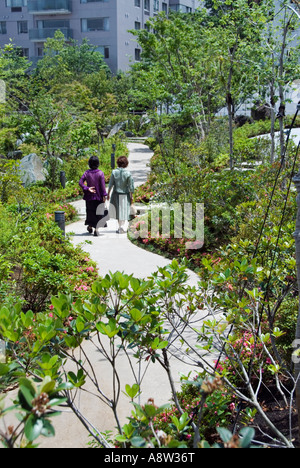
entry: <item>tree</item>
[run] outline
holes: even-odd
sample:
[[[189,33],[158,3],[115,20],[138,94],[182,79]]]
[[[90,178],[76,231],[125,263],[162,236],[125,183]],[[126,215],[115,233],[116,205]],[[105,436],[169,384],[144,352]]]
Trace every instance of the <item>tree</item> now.
[[[265,46],[260,68],[258,71],[260,82],[260,95],[264,99],[269,95],[271,114],[271,130],[272,144],[270,162],[272,163],[274,159],[275,141],[274,143],[275,131],[274,127],[276,115],[276,107],[278,103],[277,114],[280,127],[280,152],[282,161],[284,164],[285,154],[285,144],[284,123],[286,102],[285,97],[287,90],[291,88],[293,81],[298,78],[299,74],[300,47],[299,38],[293,33],[297,27],[297,17],[288,8],[288,2],[282,1],[277,10],[274,11],[271,19],[268,24],[266,37],[263,40]]]
[[[225,99],[227,110],[229,126],[230,166],[232,170],[234,165],[233,154],[233,127],[235,114],[237,106],[248,98],[252,97],[257,88],[256,76],[254,72],[258,58],[260,57],[262,44],[261,42],[268,17],[269,9],[269,2],[257,3],[252,1],[250,6],[248,0],[229,0],[225,2],[222,0],[213,0],[212,14],[216,15],[214,34],[218,45],[220,65],[219,72],[219,78],[222,82],[225,93]]]
[[[85,129],[89,126],[95,130],[98,140],[102,139],[106,126],[111,124],[114,120],[117,110],[116,100],[113,94],[110,72],[96,46],[91,46],[86,38],[79,46],[75,40],[70,43],[66,41],[64,35],[58,30],[54,38],[46,40],[44,57],[39,61],[34,76],[37,82],[42,84],[43,93],[46,88],[54,99],[55,105],[67,108],[69,113],[72,117],[70,124],[71,131],[76,141],[76,155],[79,149],[78,143],[83,142],[82,138],[77,139],[79,135],[85,133]],[[93,133],[91,131],[89,145],[85,137],[85,146],[89,146],[93,138]],[[72,148],[72,141],[69,141],[69,147]]]
[[[62,86],[63,83],[67,83],[74,80],[81,81],[82,78],[89,74],[98,72],[102,70],[106,72],[107,78],[110,74],[109,69],[105,63],[102,54],[96,50],[96,46],[92,46],[85,38],[80,45],[75,41],[67,42],[62,32],[58,30],[55,34],[54,38],[48,38],[44,47],[44,56],[38,63],[34,74],[47,86]]]
[[[0,140],[1,138],[0,153],[6,156],[16,149],[16,141],[18,137],[17,120],[14,118],[19,109],[18,97],[21,91],[27,84],[27,74],[30,64],[26,58],[22,56],[20,50],[14,46],[12,42],[11,42],[0,49],[0,78],[1,82],[0,101]]]
[[[188,17],[175,14],[167,18],[163,13],[149,21],[147,29],[137,31],[133,31],[143,50],[141,63],[133,66],[133,75],[135,83],[134,91],[144,103],[145,107],[152,110],[153,119],[161,119],[163,114],[168,116],[169,125],[173,124],[184,129],[192,128],[198,140],[202,140],[208,129],[207,115],[215,112],[218,107],[218,94],[216,90],[214,77],[216,72],[215,62],[207,45],[207,31],[201,25],[207,15],[203,12],[196,23],[189,21]]]
[[[109,70],[104,62],[103,57],[96,49],[85,41],[80,45],[67,43],[62,33],[57,31],[54,38],[47,39],[45,46],[45,55],[38,63],[36,69],[30,69],[27,61],[17,53],[12,46],[6,46],[0,58],[0,75],[7,78],[8,98],[6,104],[6,118],[16,126],[15,132],[11,132],[16,141],[23,134],[27,134],[27,143],[33,143],[44,153],[50,165],[50,173],[51,185],[54,186],[58,169],[58,157],[69,156],[75,150],[77,156],[82,148],[90,147],[94,143],[100,140],[106,127],[115,121],[118,108],[112,89]]]
[[[28,58],[22,56],[20,49],[14,46],[15,45],[11,42],[0,49],[0,79],[5,81],[8,93],[16,88],[20,87],[26,78],[26,75],[31,64],[27,59]]]

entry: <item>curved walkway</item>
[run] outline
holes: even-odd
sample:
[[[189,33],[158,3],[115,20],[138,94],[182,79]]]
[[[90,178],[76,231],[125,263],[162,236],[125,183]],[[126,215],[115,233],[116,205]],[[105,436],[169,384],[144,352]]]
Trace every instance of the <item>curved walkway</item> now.
[[[72,233],[72,240],[74,245],[83,244],[83,248],[98,265],[100,275],[102,276],[109,272],[122,271],[128,274],[132,274],[138,278],[145,278],[153,273],[160,267],[166,266],[170,261],[158,255],[151,253],[132,244],[126,235],[116,235],[116,220],[109,220],[107,228],[103,228],[99,237],[95,237],[88,234],[84,225],[85,215],[85,204],[82,200],[73,204],[79,212],[81,220],[66,227],[66,233]],[[56,437],[42,440],[41,448],[87,448],[88,436],[87,432],[71,411],[67,411],[55,420]],[[86,392],[81,392],[77,403],[85,416],[99,431],[114,430],[116,425],[111,410],[101,403],[99,399]],[[142,402],[146,402],[150,398],[154,399],[156,405],[166,404],[171,396],[167,376],[159,364],[150,364],[154,367],[145,376],[143,386]],[[148,147],[140,143],[128,143],[130,154],[130,170],[137,186],[147,180],[148,164],[152,154]],[[96,352],[88,340],[85,345],[85,350],[96,369],[97,376],[101,376],[101,384],[106,394],[111,394],[111,369],[105,360]],[[120,356],[119,369],[123,391],[126,384],[134,384],[130,380],[130,375],[127,358]],[[121,396],[119,413],[122,425],[126,423],[132,408],[127,398]],[[187,373],[186,364],[176,360],[173,373],[179,388],[179,372]],[[195,285],[198,280],[198,276],[190,270],[189,275],[189,283]],[[87,390],[94,391],[93,387],[89,388],[87,383]],[[90,243],[84,243],[87,239]]]
[[[88,233],[84,225],[85,215],[85,202],[81,200],[73,203],[80,215],[81,219],[77,222],[72,224],[66,228],[66,232],[75,234],[72,237],[74,245],[82,244],[87,240],[90,242],[83,245],[83,249],[90,254],[91,258],[98,264],[99,274],[102,276],[109,272],[121,271],[127,274],[132,274],[138,278],[146,278],[158,269],[158,267],[163,267],[170,263],[170,261],[161,256],[147,251],[138,247],[130,242],[126,235],[120,235],[116,234],[117,224],[116,220],[109,220],[107,228],[100,229],[100,236],[95,238]],[[129,143],[128,147],[130,154],[129,159],[130,163],[128,168],[132,174],[136,187],[147,181],[147,176],[149,169],[148,165],[151,157],[153,154],[149,148],[143,144],[139,143]],[[195,285],[198,278],[195,273],[190,272],[190,281]]]

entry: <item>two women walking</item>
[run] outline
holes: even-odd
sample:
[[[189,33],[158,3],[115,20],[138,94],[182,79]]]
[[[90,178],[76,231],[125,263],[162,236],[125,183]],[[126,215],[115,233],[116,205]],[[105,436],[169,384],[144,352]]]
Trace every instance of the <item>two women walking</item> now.
[[[130,219],[130,207],[132,203],[132,199],[134,190],[134,184],[133,179],[130,173],[127,169],[128,164],[128,160],[125,156],[121,156],[117,161],[118,168],[113,171],[110,179],[107,193],[105,185],[105,180],[104,173],[99,168],[99,160],[96,156],[92,156],[89,161],[89,170],[86,171],[81,178],[79,184],[83,190],[84,195],[83,197],[86,202],[86,219],[85,224],[89,232],[92,233],[94,228],[94,235],[97,236],[99,227],[104,227],[106,222],[105,202],[110,200],[109,213],[109,218],[114,218],[118,220],[119,226],[117,233],[121,234],[126,232],[124,228],[125,222]]]

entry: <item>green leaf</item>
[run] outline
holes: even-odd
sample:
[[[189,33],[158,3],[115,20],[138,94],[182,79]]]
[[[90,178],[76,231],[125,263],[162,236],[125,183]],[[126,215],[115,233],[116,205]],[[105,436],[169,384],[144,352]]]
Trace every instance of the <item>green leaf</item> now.
[[[38,437],[40,436],[43,429],[43,420],[39,418],[38,419],[32,414],[31,413],[25,424],[24,431],[26,437],[29,441],[33,441]]]
[[[140,283],[138,279],[133,277],[131,277],[130,280],[130,284],[133,290],[133,291],[137,291],[140,285]]]
[[[109,324],[105,324],[102,322],[97,323],[96,326],[97,330],[101,333],[108,336],[110,338],[114,337],[119,331],[121,327],[117,327],[117,323],[115,319],[111,318],[108,323]]]
[[[28,311],[25,315],[22,311],[21,314],[21,318],[23,325],[25,328],[29,328],[32,324],[34,319],[34,315],[32,311]]]
[[[55,435],[55,430],[53,426],[49,420],[45,419],[43,421],[43,427],[41,433],[42,436],[47,437],[54,437]]]
[[[55,309],[55,311],[59,317],[63,319],[67,317],[69,317],[68,316],[70,312],[70,307],[69,303],[68,298],[67,296],[61,294],[59,297],[52,297],[51,302]]]
[[[145,404],[144,409],[144,411],[147,417],[152,418],[157,414],[157,409],[154,405],[150,404]]]
[[[232,438],[232,434],[228,429],[224,428],[217,428],[217,430],[221,438],[224,443],[228,443],[231,439]]]
[[[182,432],[187,426],[187,424],[189,417],[188,413],[183,413],[179,420],[176,416],[172,416],[172,421],[176,428],[178,432]]]
[[[46,376],[44,380],[43,381],[40,392],[43,393],[51,394],[51,392],[55,389],[56,383],[53,379],[52,381],[50,376]]]
[[[92,288],[93,293],[95,293],[97,295],[101,296],[103,291],[102,284],[98,281],[97,281],[93,283]]]
[[[285,335],[285,332],[281,331],[278,327],[275,327],[272,333],[272,335],[276,337],[277,338],[281,336]]]
[[[59,358],[59,356],[57,355],[52,356],[48,353],[44,353],[42,356],[42,361],[39,361],[38,363],[41,368],[45,371],[48,371],[52,369],[56,364]]]
[[[21,378],[19,384],[19,395],[20,401],[23,397],[23,402],[26,402],[29,408],[32,408],[32,402],[35,397],[36,393],[36,391],[34,387],[31,382],[27,379],[25,378]]]
[[[159,349],[163,349],[167,347],[169,343],[168,341],[163,341],[159,343],[158,348]]]
[[[74,372],[70,371],[68,374],[68,378],[69,380],[73,385],[73,386],[77,388],[82,387],[85,383],[86,378],[84,373],[82,369],[79,369],[77,373],[77,376]]]
[[[125,389],[128,396],[132,399],[137,395],[140,389],[139,385],[137,384],[133,384],[132,388],[129,384],[126,384]]]
[[[121,438],[125,438],[124,442],[125,441],[131,438],[133,435],[135,431],[135,430],[134,426],[130,423],[128,424],[126,424],[122,427],[123,435],[119,435],[120,438],[117,440],[122,441],[119,439]]]
[[[113,275],[112,282],[118,286],[122,289],[124,289],[128,288],[129,284],[129,276],[120,272],[117,272]]]
[[[8,368],[10,367],[5,364],[0,363],[0,376],[2,376],[6,375],[9,371],[10,369]]]
[[[66,344],[69,348],[76,348],[78,345],[79,344],[77,340],[74,336],[66,335],[64,336],[64,340]]]
[[[138,322],[142,319],[143,315],[143,313],[139,310],[135,308],[130,311],[130,314],[134,321]]]
[[[118,435],[116,436],[115,437],[115,438],[117,441],[122,443],[127,441],[127,437],[126,437],[122,435]]]
[[[139,448],[145,447],[146,445],[146,440],[141,437],[137,436],[135,437],[133,437],[130,441],[132,446]]]
[[[79,333],[80,333],[84,330],[85,326],[85,322],[82,317],[78,317],[76,320],[76,328],[78,332]]]
[[[151,346],[151,348],[155,350],[156,349],[163,349],[167,347],[169,343],[168,342],[168,341],[160,341],[159,337],[157,337],[152,341]]]
[[[250,445],[253,439],[255,434],[255,430],[252,428],[246,427],[242,429],[241,428],[240,434],[242,437],[242,439],[240,443],[241,448],[248,448]]]

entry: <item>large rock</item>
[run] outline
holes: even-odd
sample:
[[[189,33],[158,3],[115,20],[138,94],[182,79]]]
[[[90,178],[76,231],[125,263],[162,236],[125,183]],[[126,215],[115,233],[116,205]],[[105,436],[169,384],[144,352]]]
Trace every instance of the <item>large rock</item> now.
[[[24,157],[20,162],[19,169],[22,182],[25,186],[41,181],[43,182],[46,180],[47,172],[43,165],[41,158],[34,153],[33,153]]]
[[[271,116],[271,110],[269,105],[265,103],[266,104],[261,104],[257,102],[256,102],[254,107],[251,110],[251,115],[252,119],[256,121],[261,120],[265,120],[270,118]]]

